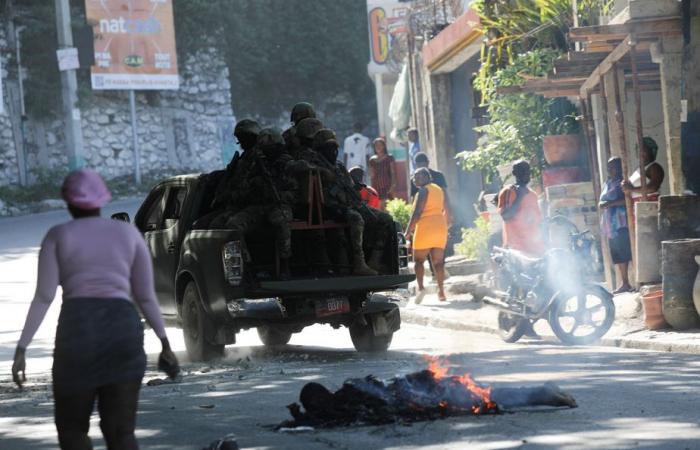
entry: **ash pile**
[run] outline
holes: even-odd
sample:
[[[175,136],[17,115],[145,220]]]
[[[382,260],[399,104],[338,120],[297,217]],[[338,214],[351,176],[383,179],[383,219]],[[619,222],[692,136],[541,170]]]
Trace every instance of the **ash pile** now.
[[[377,425],[434,420],[447,417],[492,414],[519,407],[542,406],[575,408],[577,404],[573,397],[552,383],[531,387],[491,387],[478,384],[468,375],[447,375],[428,369],[384,381],[372,376],[348,379],[338,391],[332,392],[321,384],[313,382],[307,383],[301,390],[299,402],[287,406],[293,418],[280,424],[277,429],[286,428],[306,427],[327,428],[354,425]]]

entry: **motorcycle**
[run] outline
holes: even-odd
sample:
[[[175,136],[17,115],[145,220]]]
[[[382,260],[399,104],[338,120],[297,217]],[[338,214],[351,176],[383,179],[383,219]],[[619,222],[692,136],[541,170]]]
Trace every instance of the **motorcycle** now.
[[[568,345],[580,345],[595,342],[608,332],[614,321],[615,307],[612,294],[602,286],[591,281],[589,276],[592,271],[596,270],[597,264],[591,257],[596,247],[595,240],[588,231],[580,232],[576,230],[569,233],[569,248],[555,248],[550,250],[541,258],[531,258],[516,250],[494,247],[491,258],[495,267],[490,280],[490,293],[482,298],[483,302],[499,309],[498,320],[499,333],[505,342],[516,342],[525,334],[531,331],[534,323],[541,319],[546,319],[561,342]]]

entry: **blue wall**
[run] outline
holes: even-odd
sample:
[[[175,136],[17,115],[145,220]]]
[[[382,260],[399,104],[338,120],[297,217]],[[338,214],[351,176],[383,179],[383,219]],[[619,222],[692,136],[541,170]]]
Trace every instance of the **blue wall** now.
[[[471,79],[479,67],[478,56],[475,56],[450,74],[451,94],[451,121],[453,149],[452,157],[464,150],[475,150],[477,135],[473,129],[475,125],[471,115],[474,101]],[[465,226],[471,225],[476,216],[473,206],[482,188],[481,176],[478,171],[466,172],[459,168],[457,180],[460,196],[456,199],[451,199],[454,208],[458,210]]]

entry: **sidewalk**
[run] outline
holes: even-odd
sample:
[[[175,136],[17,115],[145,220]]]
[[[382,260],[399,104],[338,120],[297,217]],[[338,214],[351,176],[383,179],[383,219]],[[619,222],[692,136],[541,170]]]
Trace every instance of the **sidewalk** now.
[[[412,297],[401,313],[403,322],[457,330],[493,333],[497,334],[497,318],[498,310],[473,300],[472,296],[467,293],[477,281],[477,275],[457,276],[453,275],[445,281],[448,302],[439,302],[435,293],[436,287],[427,276],[425,285],[428,293],[420,305],[415,305],[415,282],[409,287]],[[669,330],[653,331],[646,329],[643,322],[641,306],[638,294],[623,294],[615,297],[616,313],[616,320],[612,328],[597,345],[669,352],[700,354],[700,329],[693,332],[677,332]],[[535,326],[535,330],[546,342],[559,343],[545,320],[540,320]]]

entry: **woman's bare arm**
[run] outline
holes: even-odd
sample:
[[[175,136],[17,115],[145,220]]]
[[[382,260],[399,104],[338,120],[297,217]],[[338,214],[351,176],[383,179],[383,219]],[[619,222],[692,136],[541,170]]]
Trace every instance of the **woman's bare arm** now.
[[[406,230],[406,235],[412,234],[415,228],[417,222],[421,215],[427,201],[428,193],[426,187],[420,187],[415,200],[414,205],[413,211]]]

